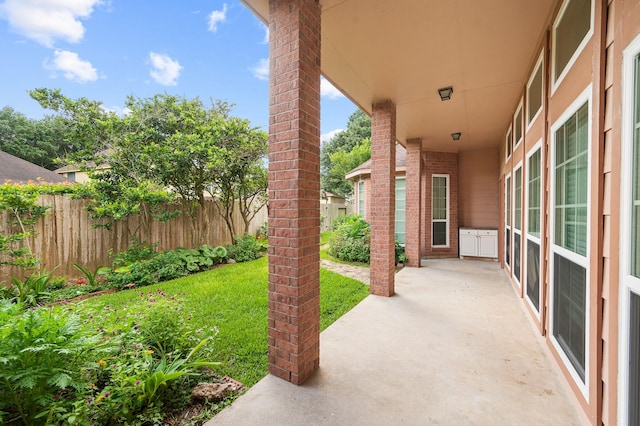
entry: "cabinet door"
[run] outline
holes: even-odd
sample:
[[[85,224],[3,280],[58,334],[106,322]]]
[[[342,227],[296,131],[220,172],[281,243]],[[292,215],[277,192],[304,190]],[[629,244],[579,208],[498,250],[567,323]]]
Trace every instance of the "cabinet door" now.
[[[481,231],[478,238],[479,242],[479,256],[484,257],[497,258],[497,231]]]
[[[460,237],[459,241],[460,245],[460,256],[478,256],[477,237],[477,233],[465,230],[460,230]]]

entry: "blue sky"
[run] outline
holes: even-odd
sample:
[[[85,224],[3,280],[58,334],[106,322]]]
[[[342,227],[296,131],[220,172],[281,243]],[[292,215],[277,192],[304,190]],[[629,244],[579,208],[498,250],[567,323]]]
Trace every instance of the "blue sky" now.
[[[8,106],[33,118],[39,118],[48,113],[29,97],[28,91],[39,87],[58,88],[68,97],[84,97],[102,102],[105,107],[122,114],[126,96],[147,97],[164,92],[202,100],[221,99],[235,104],[233,114],[251,120],[252,124],[268,129],[268,31],[264,24],[237,0],[188,0],[0,0],[0,108]],[[349,116],[357,108],[324,79],[322,83],[321,132],[325,138],[337,129],[345,128]]]

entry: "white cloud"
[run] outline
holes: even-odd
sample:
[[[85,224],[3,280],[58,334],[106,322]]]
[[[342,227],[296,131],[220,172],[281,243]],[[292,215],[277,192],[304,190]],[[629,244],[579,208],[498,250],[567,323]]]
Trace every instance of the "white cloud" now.
[[[151,52],[149,55],[151,62],[152,68],[149,75],[159,84],[167,86],[172,86],[177,84],[177,81],[183,68],[176,59],[175,61],[167,55]]]
[[[334,130],[333,130],[323,134],[320,135],[321,144],[326,142],[333,138],[335,135],[345,130],[343,129],[336,129]]]
[[[327,80],[323,77],[321,77],[321,82],[320,93],[322,97],[326,97],[332,100],[335,100],[339,98],[344,97],[344,95]]]
[[[53,61],[45,60],[45,67],[51,70],[62,73],[64,77],[69,80],[84,83],[97,80],[98,78],[98,74],[96,68],[94,68],[90,62],[80,59],[77,53],[64,50],[55,50]]]
[[[260,60],[256,65],[250,68],[253,73],[254,77],[259,78],[257,79],[268,81],[269,77],[269,58],[265,58]]]
[[[263,44],[268,44],[269,42],[269,38],[270,32],[269,27],[265,25],[264,28],[265,32],[265,36],[263,40]]]
[[[132,111],[127,107],[118,107],[120,106],[107,107],[103,105],[101,105],[101,107],[104,111],[116,114],[120,117],[124,117],[129,115]]]
[[[81,41],[84,35],[84,27],[80,19],[89,17],[95,6],[101,4],[103,0],[5,0],[0,6],[0,18],[7,20],[11,29],[16,32],[48,47],[52,47],[56,39],[61,39],[73,43]]]
[[[215,10],[210,13],[208,17],[208,30],[215,33],[218,28],[218,24],[224,23],[226,19],[227,5],[226,2],[223,6],[222,10]]]

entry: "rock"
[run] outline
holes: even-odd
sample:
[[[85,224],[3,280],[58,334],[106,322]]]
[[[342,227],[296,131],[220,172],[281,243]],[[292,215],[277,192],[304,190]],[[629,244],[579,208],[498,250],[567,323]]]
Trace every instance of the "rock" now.
[[[222,400],[231,394],[239,390],[238,386],[233,383],[198,383],[191,392],[192,399],[200,401],[211,401],[213,402]]]
[[[233,259],[228,259],[227,262],[229,264],[234,264],[237,262]]]

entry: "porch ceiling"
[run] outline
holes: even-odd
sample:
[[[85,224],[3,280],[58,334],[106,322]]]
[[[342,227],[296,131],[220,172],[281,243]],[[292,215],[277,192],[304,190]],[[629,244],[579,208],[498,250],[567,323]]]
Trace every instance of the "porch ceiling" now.
[[[499,146],[528,79],[528,71],[538,56],[537,47],[542,39],[556,0],[357,0],[322,0],[322,74],[366,112],[371,113],[371,104],[390,98],[397,106],[397,138],[403,144],[410,138],[423,138],[423,149],[454,152]],[[243,0],[262,19],[268,23],[268,0]],[[453,85],[454,91],[451,101],[440,101],[437,88]],[[450,135],[454,132],[462,132],[461,141],[453,142]]]

